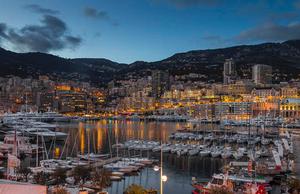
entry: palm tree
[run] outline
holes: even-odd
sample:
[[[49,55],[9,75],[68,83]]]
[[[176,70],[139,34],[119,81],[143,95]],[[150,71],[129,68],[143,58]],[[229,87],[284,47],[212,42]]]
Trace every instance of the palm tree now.
[[[111,185],[110,175],[109,172],[104,169],[100,169],[102,170],[96,170],[92,176],[92,178],[94,185],[98,187],[100,191],[104,188],[110,185]]]

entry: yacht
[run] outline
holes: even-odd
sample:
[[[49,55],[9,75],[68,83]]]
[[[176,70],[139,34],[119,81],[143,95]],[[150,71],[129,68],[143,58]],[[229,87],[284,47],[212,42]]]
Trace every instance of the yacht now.
[[[67,136],[67,134],[62,132],[51,131],[51,130],[44,128],[19,128],[18,130],[22,133],[29,136],[29,137],[36,138],[38,135],[38,137],[42,137],[44,141],[49,142],[47,141],[58,140],[64,140]]]
[[[205,193],[210,193],[211,190],[215,188],[225,188],[230,192],[235,193],[240,192],[244,193],[255,194],[260,190],[264,190],[268,192],[272,189],[268,183],[265,178],[255,178],[243,176],[234,175],[222,174],[214,174],[211,179],[206,185],[202,185],[198,183],[193,183],[192,185],[198,190]],[[245,186],[248,185],[248,187]]]
[[[223,159],[227,159],[231,157],[232,156],[232,152],[230,147],[226,147],[226,149],[225,147],[221,155],[221,156]]]
[[[200,150],[199,155],[202,157],[209,156],[211,153],[212,152],[208,149],[205,149],[201,151]]]
[[[19,112],[15,113],[5,113],[3,116],[3,122],[5,123],[10,122],[13,120],[31,120],[43,122],[67,122],[71,120],[71,118],[55,112],[46,112],[42,113],[38,112]]]
[[[245,154],[246,152],[246,148],[238,148],[238,150],[234,152],[232,153],[234,154],[232,154],[235,159],[238,160],[242,158]]]
[[[221,149],[220,148],[216,148],[211,151],[211,156],[214,158],[220,157],[222,153]]]
[[[194,148],[194,149],[189,150],[188,155],[193,156],[198,154],[200,150],[198,148]]]
[[[16,135],[17,134],[7,134],[6,136],[5,134],[4,141],[2,142],[0,142],[0,149],[1,153],[7,153],[11,154],[12,153],[14,148],[16,148],[18,154],[31,154],[37,150],[37,145],[29,143],[29,138]]]

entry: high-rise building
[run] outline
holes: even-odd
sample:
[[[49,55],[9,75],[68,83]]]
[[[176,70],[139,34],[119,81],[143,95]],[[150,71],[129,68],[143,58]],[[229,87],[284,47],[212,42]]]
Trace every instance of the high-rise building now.
[[[231,84],[235,82],[237,73],[236,74],[236,69],[234,60],[231,57],[230,59],[226,59],[224,64],[223,75],[223,83],[226,84]]]
[[[272,67],[268,65],[261,64],[257,64],[252,67],[252,78],[255,84],[272,84]]]
[[[153,71],[152,72],[152,96],[156,98],[160,98],[163,94],[165,91],[170,89],[170,80],[169,73],[167,71],[155,70]]]

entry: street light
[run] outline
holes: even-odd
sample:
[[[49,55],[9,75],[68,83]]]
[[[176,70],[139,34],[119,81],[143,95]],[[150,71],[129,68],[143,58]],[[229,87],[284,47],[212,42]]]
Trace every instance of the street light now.
[[[155,172],[156,172],[160,170],[160,167],[156,165],[155,165],[153,169]]]
[[[167,176],[165,175],[164,174],[161,178],[163,182],[166,182],[167,180]]]

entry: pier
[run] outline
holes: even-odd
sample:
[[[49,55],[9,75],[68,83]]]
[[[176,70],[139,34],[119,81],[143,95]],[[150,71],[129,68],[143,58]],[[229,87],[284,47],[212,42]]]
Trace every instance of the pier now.
[[[117,162],[121,160],[123,158],[119,157],[114,157],[112,158],[106,159],[102,161],[98,161],[91,164],[92,167],[98,168],[102,168],[104,165]]]

